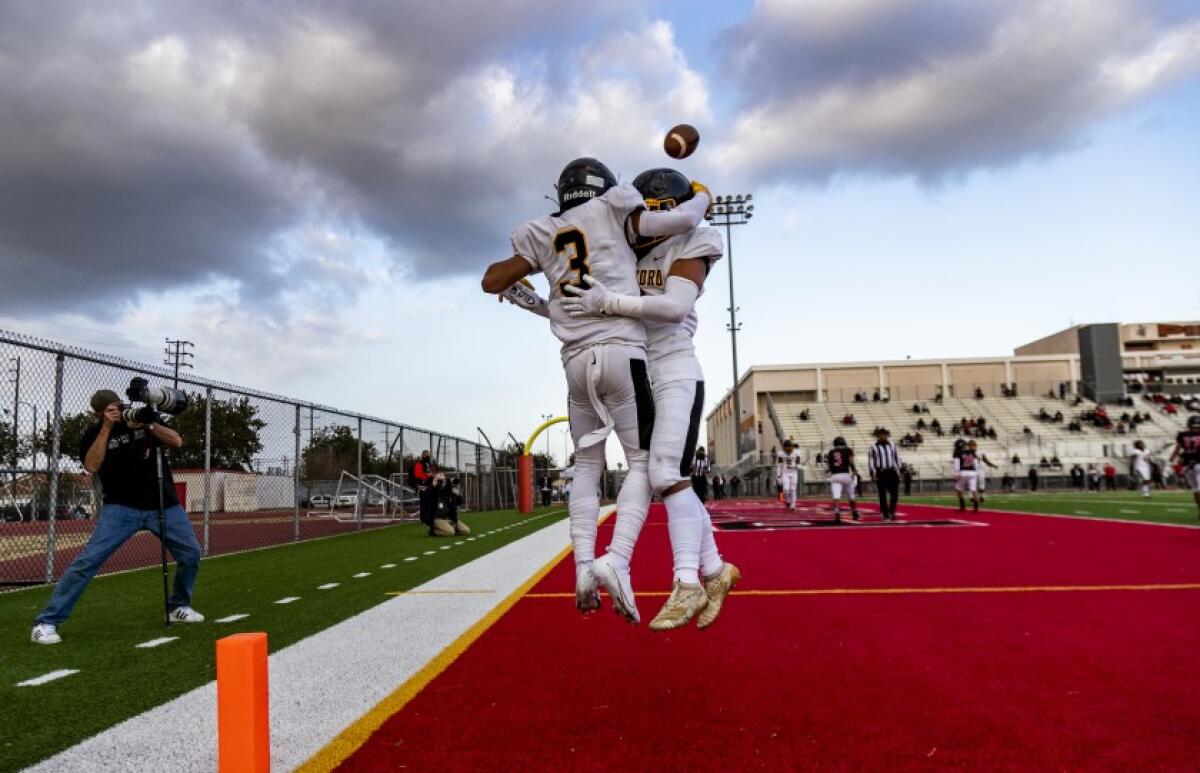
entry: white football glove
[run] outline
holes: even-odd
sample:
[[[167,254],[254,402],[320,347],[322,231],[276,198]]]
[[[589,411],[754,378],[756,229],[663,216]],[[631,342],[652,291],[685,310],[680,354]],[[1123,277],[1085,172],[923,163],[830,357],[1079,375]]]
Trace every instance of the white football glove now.
[[[611,293],[605,285],[590,275],[585,274],[581,278],[581,282],[587,287],[580,287],[573,285],[567,285],[563,287],[564,295],[573,296],[564,299],[563,310],[571,317],[586,317],[603,316],[607,314],[605,306]]]

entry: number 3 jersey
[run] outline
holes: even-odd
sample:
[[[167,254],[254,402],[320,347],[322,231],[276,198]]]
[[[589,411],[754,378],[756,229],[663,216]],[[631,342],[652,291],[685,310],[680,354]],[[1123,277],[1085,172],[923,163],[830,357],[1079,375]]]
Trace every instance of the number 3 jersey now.
[[[698,316],[694,306],[682,322],[676,323],[648,320],[644,321],[647,337],[647,350],[651,380],[655,384],[685,379],[703,381],[703,373],[695,353],[693,339],[698,326]],[[723,240],[715,228],[702,227],[685,234],[670,237],[656,245],[637,263],[638,284],[642,295],[660,295],[664,293],[668,276],[675,262],[690,259],[708,259],[708,270],[723,255]]]
[[[518,227],[512,234],[512,252],[526,259],[535,271],[544,273],[550,285],[548,305],[552,333],[561,341],[564,360],[581,349],[601,342],[645,346],[646,332],[641,320],[621,316],[572,318],[563,311],[563,287],[570,285],[582,286],[581,277],[589,273],[614,292],[636,296],[639,291],[635,275],[636,257],[627,238],[627,221],[632,213],[645,207],[641,194],[630,183],[612,187],[602,195],[563,212],[529,221]]]

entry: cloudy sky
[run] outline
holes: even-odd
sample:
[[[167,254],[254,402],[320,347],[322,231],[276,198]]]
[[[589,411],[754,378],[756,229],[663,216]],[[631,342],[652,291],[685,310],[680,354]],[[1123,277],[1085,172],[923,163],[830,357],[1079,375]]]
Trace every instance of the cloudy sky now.
[[[175,3],[125,0],[97,4],[47,1],[0,5],[0,326],[137,359],[158,361],[164,335],[194,340],[198,373],[475,437],[477,424],[495,436],[526,434],[541,413],[563,411],[566,396],[553,340],[542,322],[478,292],[478,277],[489,262],[506,256],[511,228],[548,210],[552,183],[564,162],[584,153],[602,158],[625,179],[665,162],[660,143],[664,129],[683,120],[701,129],[702,148],[680,168],[719,192],[754,192],[758,217],[734,236],[741,364],[997,354],[1074,322],[1200,318],[1196,213],[1200,199],[1200,5],[1192,0],[800,0],[575,3],[560,0]],[[726,260],[702,300],[699,344],[713,402],[730,384]]]

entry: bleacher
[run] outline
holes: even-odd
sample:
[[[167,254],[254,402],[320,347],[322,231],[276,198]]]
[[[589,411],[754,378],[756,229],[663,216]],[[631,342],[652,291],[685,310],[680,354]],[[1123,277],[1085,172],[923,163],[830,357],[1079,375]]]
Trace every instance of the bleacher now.
[[[778,395],[771,396],[782,437],[775,440],[775,422],[765,423],[763,432],[772,439],[762,445],[778,447],[786,437],[792,439],[804,454],[807,463],[805,480],[824,480],[824,467],[815,463],[815,455],[830,448],[834,437],[843,436],[851,447],[860,450],[860,468],[865,471],[865,450],[874,440],[875,426],[886,426],[897,444],[905,434],[915,434],[918,418],[929,424],[936,417],[945,435],[938,437],[932,430],[920,430],[925,440],[920,446],[901,450],[902,457],[925,479],[949,478],[952,470],[951,456],[956,435],[950,430],[963,419],[983,418],[997,433],[996,439],[976,438],[980,449],[999,468],[989,472],[997,478],[1007,471],[1017,477],[1025,476],[1030,466],[1057,456],[1063,467],[1051,472],[1063,474],[1074,464],[1103,464],[1112,460],[1123,472],[1135,440],[1142,439],[1155,454],[1169,445],[1186,423],[1186,410],[1170,417],[1161,407],[1137,397],[1133,407],[1105,406],[1114,419],[1124,412],[1150,413],[1151,420],[1124,434],[1083,423],[1082,431],[1069,431],[1066,424],[1085,412],[1096,410],[1097,404],[1087,399],[1075,406],[1073,396],[1065,400],[1043,396],[965,398],[955,397],[923,401],[929,413],[913,413],[913,401],[811,402]],[[1063,423],[1041,422],[1037,415],[1043,407],[1049,413],[1063,412]],[[844,415],[853,413],[855,425],[843,425]],[[802,411],[808,410],[809,420],[799,419]],[[1012,464],[1014,454],[1022,459],[1020,464]]]

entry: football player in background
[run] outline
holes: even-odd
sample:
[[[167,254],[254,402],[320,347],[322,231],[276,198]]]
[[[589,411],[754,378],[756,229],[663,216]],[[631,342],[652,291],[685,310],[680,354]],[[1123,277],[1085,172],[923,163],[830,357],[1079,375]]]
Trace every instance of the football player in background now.
[[[840,436],[833,439],[833,447],[826,456],[826,462],[835,518],[837,522],[841,523],[841,498],[844,490],[850,507],[853,520],[860,521],[860,515],[856,503],[857,470],[853,460],[854,452]]]
[[[1134,442],[1134,451],[1131,455],[1131,461],[1134,472],[1139,482],[1143,497],[1148,498],[1150,494],[1151,471],[1150,452],[1146,449],[1145,444],[1141,439]]]
[[[955,449],[952,457],[956,480],[955,487],[959,504],[959,512],[965,512],[964,488],[969,491],[972,499],[974,511],[979,512],[979,502],[977,486],[977,477],[979,463],[977,454],[974,448],[974,440],[969,445],[960,439],[955,442]]]
[[[552,332],[562,343],[562,361],[568,385],[568,410],[572,437],[576,448],[575,475],[569,509],[576,570],[576,605],[584,613],[598,608],[597,577],[608,587],[617,612],[635,624],[640,621],[629,577],[629,561],[650,503],[649,454],[654,421],[654,408],[645,351],[646,329],[638,320],[623,316],[581,318],[567,314],[563,307],[565,288],[582,286],[584,276],[592,276],[623,293],[637,294],[636,259],[629,241],[640,236],[659,237],[690,232],[702,221],[711,200],[707,190],[697,184],[693,199],[672,211],[648,212],[640,192],[630,184],[618,185],[612,171],[594,158],[579,158],[566,165],[557,182],[559,212],[523,223],[512,234],[513,257],[489,265],[482,280],[483,291],[495,294],[510,292],[518,304],[549,319]],[[604,469],[604,440],[615,429],[626,456],[628,472],[617,498],[617,522],[604,566],[593,567],[599,505],[598,488]],[[526,304],[529,288],[518,285],[529,273],[544,272],[551,288],[546,303]]]
[[[1194,414],[1188,417],[1187,429],[1183,432],[1178,433],[1175,446],[1169,459],[1173,465],[1177,458],[1183,466],[1185,476],[1192,488],[1194,497],[1198,510],[1198,516],[1200,516],[1200,414]]]
[[[710,269],[723,255],[723,242],[715,229],[697,228],[686,234],[667,238],[643,237],[636,240],[638,297],[617,292],[595,277],[584,278],[584,288],[569,288],[567,292],[578,297],[564,304],[568,312],[582,318],[613,315],[639,319],[645,324],[656,417],[651,447],[650,478],[654,492],[661,496],[666,507],[674,562],[673,592],[649,626],[655,630],[668,630],[687,624],[694,616],[701,629],[715,622],[727,595],[741,577],[738,568],[722,560],[716,546],[710,516],[690,483],[692,457],[704,449],[696,449],[704,397],[704,376],[692,342],[699,321],[694,307]],[[633,180],[651,211],[671,211],[689,205],[696,197],[688,178],[676,170],[662,168],[645,171]]]
[[[968,441],[968,447],[972,450],[976,451],[978,464],[977,471],[977,481],[978,499],[980,504],[985,503],[986,481],[986,468],[998,469],[999,466],[990,461],[986,454],[978,450],[978,446],[975,440]]]
[[[802,461],[800,453],[795,448],[793,442],[790,438],[784,441],[782,451],[776,452],[775,467],[776,482],[782,489],[786,511],[795,512],[799,468]]]

